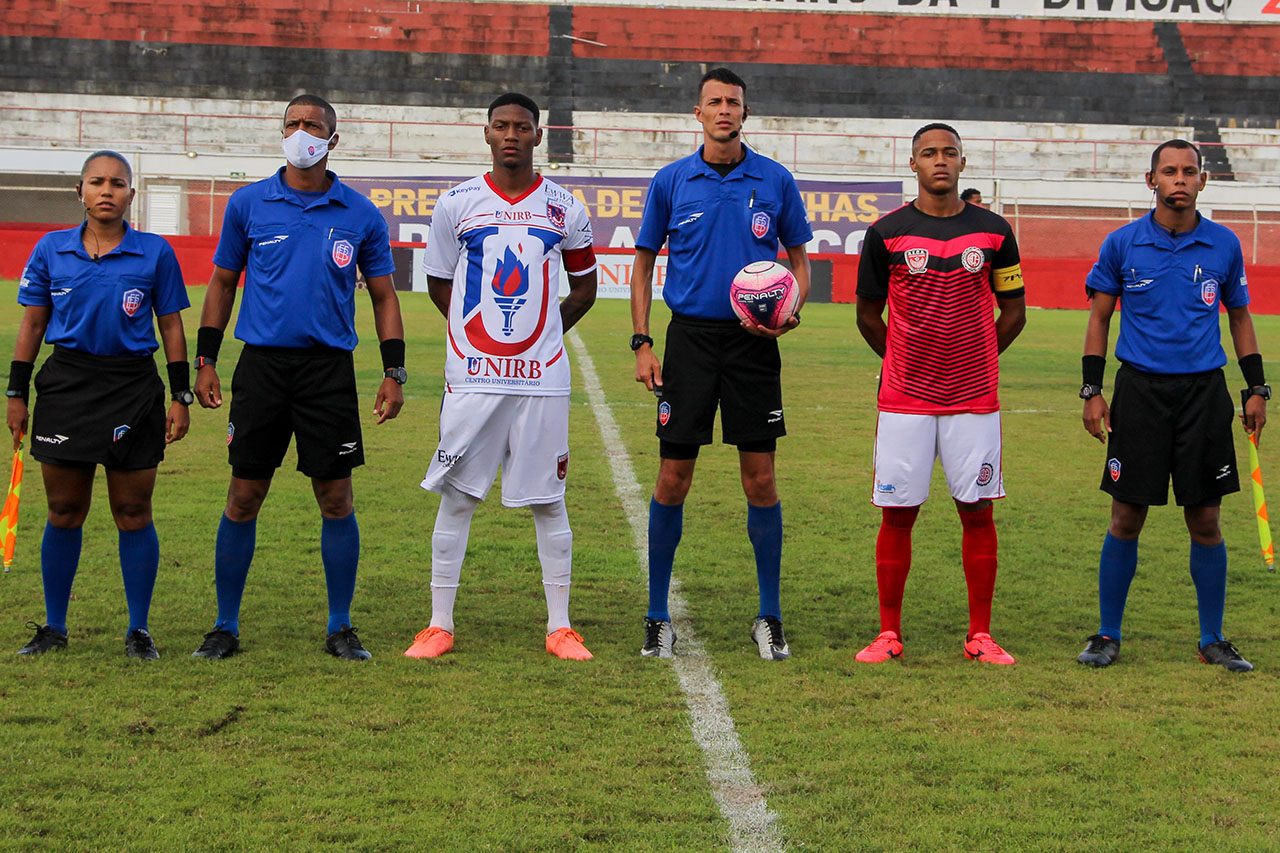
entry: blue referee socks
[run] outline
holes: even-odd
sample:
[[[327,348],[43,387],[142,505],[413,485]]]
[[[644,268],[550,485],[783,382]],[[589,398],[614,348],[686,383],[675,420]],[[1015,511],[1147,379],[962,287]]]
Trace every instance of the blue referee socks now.
[[[754,549],[759,589],[759,617],[771,616],[781,620],[780,595],[780,568],[783,528],[780,502],[768,507],[762,507],[748,504],[747,521],[748,536]]]
[[[218,531],[215,549],[215,574],[218,614],[215,628],[239,635],[238,619],[245,584],[256,546],[256,518],[246,522],[234,522],[223,514]]]
[[[1121,625],[1129,589],[1136,571],[1138,544],[1138,539],[1124,540],[1114,537],[1107,531],[1101,552],[1098,583],[1099,591],[1100,627],[1098,633],[1117,641],[1121,640]]]
[[[1201,545],[1192,540],[1190,547],[1190,572],[1196,589],[1201,636],[1200,647],[1223,640],[1222,627],[1224,614],[1227,573],[1227,554],[1225,542],[1210,546]]]
[[[322,518],[321,554],[325,572],[329,606],[328,633],[333,633],[351,624],[350,611],[355,589],[360,549],[359,531],[354,512],[343,519]]]
[[[673,570],[674,554],[682,536],[683,518],[683,503],[669,506],[661,504],[651,497],[648,534],[649,602],[648,618],[670,622],[668,603],[670,582]]]
[[[46,612],[46,624],[65,635],[67,631],[66,620],[72,584],[77,569],[81,551],[82,528],[57,528],[47,522],[42,541],[41,552],[42,575]]]
[[[150,524],[137,531],[118,531],[119,558],[129,613],[129,631],[148,628],[148,615],[158,570],[159,552],[158,539],[154,524]]]

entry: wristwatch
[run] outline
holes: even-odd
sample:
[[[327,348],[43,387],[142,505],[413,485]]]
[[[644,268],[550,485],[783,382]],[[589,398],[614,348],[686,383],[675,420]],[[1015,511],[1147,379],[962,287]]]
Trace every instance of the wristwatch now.
[[[196,401],[193,392],[189,389],[177,392],[172,395],[172,400],[181,404],[189,407]]]
[[[1242,406],[1247,404],[1250,397],[1255,396],[1259,396],[1266,400],[1271,399],[1271,386],[1266,384],[1243,389],[1240,391],[1242,402]]]
[[[1103,391],[1102,386],[1085,383],[1081,388],[1079,394],[1080,399],[1087,401],[1093,397],[1100,395]]]
[[[25,400],[25,396],[23,392],[11,389],[6,389],[5,396],[9,398],[20,398]]]
[[[203,367],[206,366],[214,367],[216,364],[216,360],[202,356],[196,356],[193,362],[193,366],[197,371]]]
[[[650,336],[636,333],[630,338],[630,347],[632,351],[636,351],[643,345],[647,344],[652,346],[654,342]]]
[[[393,379],[398,385],[404,385],[407,381],[407,372],[405,367],[386,368],[384,371],[385,378]]]

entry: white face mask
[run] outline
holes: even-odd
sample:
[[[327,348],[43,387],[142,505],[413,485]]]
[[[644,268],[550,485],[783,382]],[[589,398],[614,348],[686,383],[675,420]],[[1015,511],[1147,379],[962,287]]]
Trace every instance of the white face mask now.
[[[327,140],[313,136],[302,129],[298,129],[291,135],[282,140],[282,149],[289,163],[300,169],[306,169],[316,164],[327,155],[329,144],[336,137],[336,133]]]

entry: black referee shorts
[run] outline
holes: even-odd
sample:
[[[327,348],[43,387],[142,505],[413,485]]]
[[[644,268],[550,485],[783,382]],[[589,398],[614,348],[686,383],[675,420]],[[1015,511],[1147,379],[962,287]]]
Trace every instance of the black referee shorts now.
[[[35,398],[29,442],[33,458],[43,463],[70,466],[102,464],[109,470],[145,470],[155,468],[164,457],[166,408],[164,388],[152,356],[99,356],[57,346],[34,378]]]
[[[298,470],[309,477],[321,479],[344,479],[364,461],[352,352],[325,347],[303,348],[244,346],[232,380],[232,398],[228,431],[229,460],[235,477],[246,479],[269,479],[282,462],[293,434],[297,436]]]
[[[786,434],[780,380],[781,360],[776,340],[753,335],[742,329],[737,320],[706,320],[674,315],[668,327],[662,366],[663,387],[658,404],[657,434],[666,449],[667,445],[699,446],[711,443],[716,412],[719,407],[723,441],[745,450],[771,450],[776,439]],[[685,458],[663,451],[664,457]]]
[[[1240,490],[1232,432],[1235,410],[1222,369],[1193,374],[1151,374],[1123,365],[1117,372],[1111,406],[1111,432],[1108,442],[1108,457],[1100,488],[1119,501],[1140,505],[1166,505],[1169,479],[1172,474],[1175,500],[1179,506],[1217,506],[1222,496]]]

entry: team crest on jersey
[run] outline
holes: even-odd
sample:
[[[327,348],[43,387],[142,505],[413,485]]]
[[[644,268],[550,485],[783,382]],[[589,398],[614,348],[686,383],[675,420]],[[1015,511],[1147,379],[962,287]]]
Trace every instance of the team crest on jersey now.
[[[663,401],[658,408],[658,419],[660,424],[664,426],[668,423],[671,417],[671,407],[668,401]]]
[[[1215,279],[1210,278],[1203,281],[1201,287],[1201,297],[1203,302],[1208,306],[1214,306],[1218,295],[1219,285]]]
[[[928,250],[921,248],[913,248],[905,250],[904,257],[909,273],[914,274],[926,272],[929,256]]]
[[[566,480],[569,458],[569,453],[567,452],[558,457],[557,462],[557,478],[560,480]]]
[[[751,225],[753,234],[758,238],[762,238],[768,233],[770,226],[770,216],[766,213],[761,211],[754,214]]]
[[[566,223],[566,212],[563,206],[548,202],[547,205],[547,217],[548,221],[553,227],[564,228]]]
[[[124,424],[114,428],[113,433],[113,442],[117,442],[123,438],[130,429],[130,425]]]
[[[976,482],[980,486],[985,486],[989,484],[993,478],[994,472],[993,466],[989,463],[984,462],[980,467]]]
[[[1121,473],[1121,464],[1119,460],[1115,458],[1111,458],[1107,463],[1109,472],[1111,479],[1115,482],[1119,480]]]
[[[332,258],[335,264],[340,268],[346,268],[352,262],[354,255],[354,247],[348,240],[340,240],[335,242],[332,248]]]
[[[143,292],[138,289],[131,289],[124,292],[122,296],[122,309],[127,316],[133,317],[137,312],[141,306],[144,296]]]
[[[975,273],[982,269],[985,262],[985,257],[981,249],[974,247],[968,247],[963,252],[961,258],[962,265],[968,272]]]

